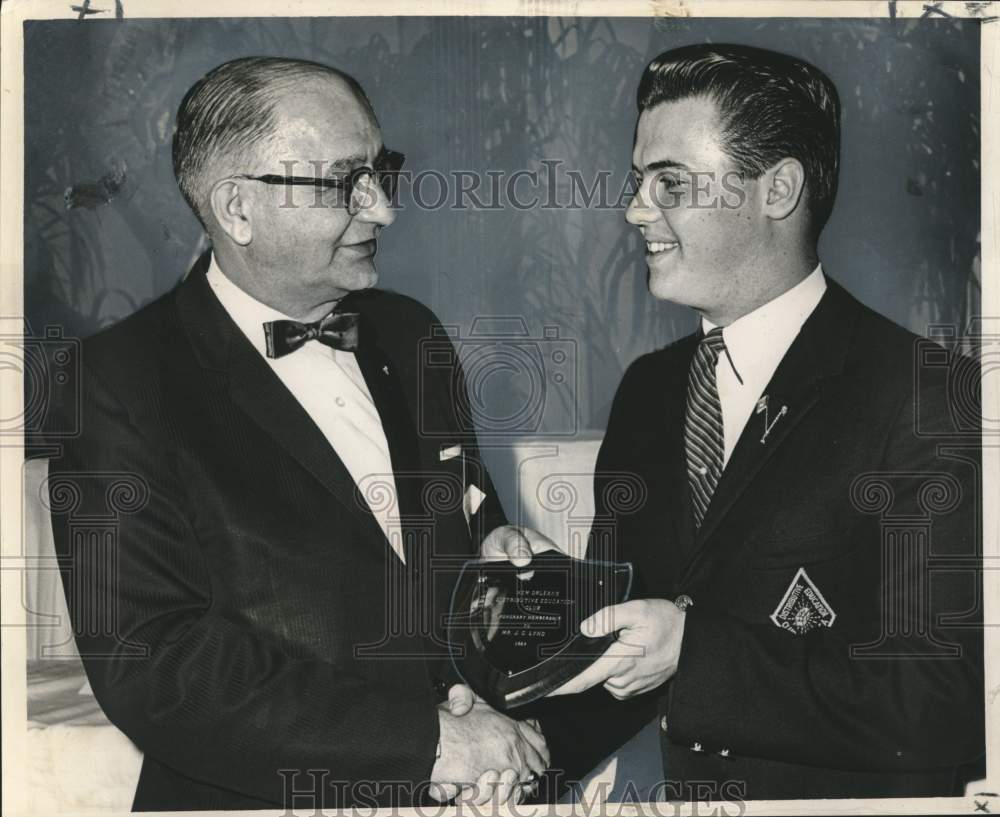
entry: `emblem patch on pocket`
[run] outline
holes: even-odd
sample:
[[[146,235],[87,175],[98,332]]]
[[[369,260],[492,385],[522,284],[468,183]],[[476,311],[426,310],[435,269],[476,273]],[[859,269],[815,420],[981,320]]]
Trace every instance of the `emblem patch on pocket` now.
[[[796,634],[803,634],[820,626],[831,627],[836,618],[836,614],[803,568],[800,567],[778,605],[769,618],[778,626]]]

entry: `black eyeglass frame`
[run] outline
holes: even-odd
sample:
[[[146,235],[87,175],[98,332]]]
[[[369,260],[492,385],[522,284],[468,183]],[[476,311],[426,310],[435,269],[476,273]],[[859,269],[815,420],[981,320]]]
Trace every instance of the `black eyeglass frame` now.
[[[234,174],[229,177],[258,181],[271,185],[308,186],[344,191],[344,202],[349,214],[354,216],[362,209],[374,203],[355,203],[355,192],[360,180],[365,177],[373,177],[382,188],[391,204],[394,197],[399,174],[405,161],[405,153],[383,148],[373,161],[372,166],[364,165],[344,173],[339,177],[286,176],[278,174],[253,175],[249,174]]]

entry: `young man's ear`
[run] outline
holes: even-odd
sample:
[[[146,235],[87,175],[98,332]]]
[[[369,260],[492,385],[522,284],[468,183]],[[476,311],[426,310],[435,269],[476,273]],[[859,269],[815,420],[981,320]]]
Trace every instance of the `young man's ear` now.
[[[214,216],[223,231],[238,245],[245,246],[249,244],[252,238],[252,225],[249,217],[251,208],[248,199],[241,194],[241,188],[236,179],[222,180],[214,186],[210,194],[210,205]]]
[[[805,174],[801,162],[793,158],[786,158],[781,160],[766,172],[764,177],[765,203],[765,212],[771,219],[780,220],[786,218],[794,212],[802,197],[805,185]]]

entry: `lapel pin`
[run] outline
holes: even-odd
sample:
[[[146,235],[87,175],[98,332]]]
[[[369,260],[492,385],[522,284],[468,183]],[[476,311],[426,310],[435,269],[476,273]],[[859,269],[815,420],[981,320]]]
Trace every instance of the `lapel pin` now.
[[[388,365],[384,365],[382,368],[382,372],[386,375],[390,374],[389,373],[389,369]]]
[[[765,429],[760,441],[761,444],[765,444],[770,432],[780,419],[787,414],[788,410],[787,405],[783,405],[772,421],[769,417],[769,396],[764,394],[756,404],[755,414],[764,414]]]

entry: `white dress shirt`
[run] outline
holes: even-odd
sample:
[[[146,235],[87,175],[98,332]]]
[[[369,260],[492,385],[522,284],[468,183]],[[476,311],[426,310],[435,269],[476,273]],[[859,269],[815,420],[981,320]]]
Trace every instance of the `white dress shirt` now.
[[[213,291],[227,312],[254,347],[313,420],[346,467],[363,496],[375,498],[369,504],[376,519],[399,558],[405,561],[398,511],[396,487],[387,440],[377,411],[354,353],[333,349],[315,340],[307,342],[297,350],[277,359],[267,358],[263,322],[292,319],[243,291],[222,272],[213,255],[207,278]]]
[[[778,366],[800,331],[803,324],[819,303],[826,289],[826,283],[821,264],[814,271],[799,283],[776,298],[738,319],[722,329],[726,351],[719,355],[716,367],[717,386],[722,410],[724,437],[723,468],[727,464],[743,430]],[[706,334],[717,326],[703,317],[701,326]]]

